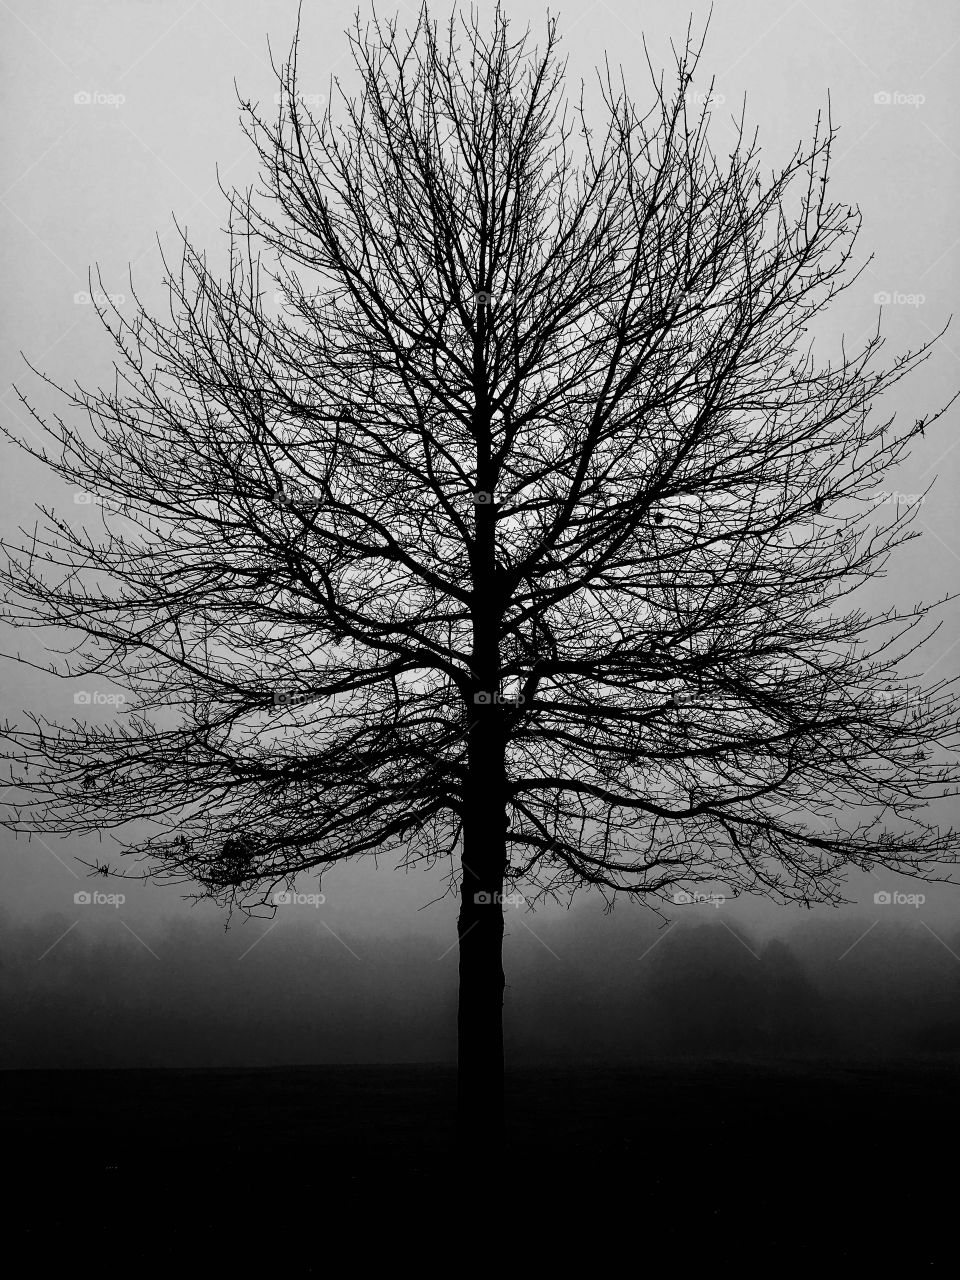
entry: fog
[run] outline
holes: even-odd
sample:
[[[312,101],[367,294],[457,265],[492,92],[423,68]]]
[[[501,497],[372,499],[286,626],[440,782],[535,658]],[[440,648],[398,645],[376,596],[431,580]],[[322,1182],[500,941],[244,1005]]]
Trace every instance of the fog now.
[[[428,918],[385,929],[356,912],[338,913],[304,903],[280,907],[273,921],[238,919],[226,931],[216,913],[195,912],[187,918],[131,919],[127,904],[93,903],[19,922],[0,916],[0,1017],[4,1030],[0,1061],[2,1067],[220,1067],[321,1063],[454,1061],[457,968],[453,900],[448,898]],[[757,917],[747,926],[739,902],[679,908],[665,924],[642,908],[626,906],[610,914],[584,898],[569,910],[534,913],[516,907],[507,910],[505,1027],[507,1062],[618,1061],[687,1055],[750,1058],[818,1056],[880,1058],[960,1052],[960,928],[944,920],[924,924],[927,903],[779,913],[776,933]]]

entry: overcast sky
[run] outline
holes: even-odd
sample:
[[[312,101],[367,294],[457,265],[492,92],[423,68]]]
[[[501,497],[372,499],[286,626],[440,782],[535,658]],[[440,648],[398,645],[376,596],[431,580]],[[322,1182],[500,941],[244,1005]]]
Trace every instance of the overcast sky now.
[[[177,257],[173,217],[222,264],[224,207],[216,181],[243,186],[257,176],[251,147],[238,127],[237,93],[271,106],[276,89],[267,41],[280,61],[288,48],[297,10],[296,0],[6,0],[0,7],[4,53],[0,210],[4,280],[0,414],[6,427],[32,431],[10,388],[15,380],[45,403],[20,362],[19,350],[61,382],[107,380],[112,352],[86,298],[89,266],[99,264],[105,286],[132,313],[128,269],[147,304],[162,302],[157,238]],[[960,152],[956,84],[960,59],[960,12],[953,0],[906,4],[899,0],[717,0],[701,69],[703,90],[714,75],[713,137],[718,152],[746,93],[748,125],[757,124],[769,166],[784,162],[829,104],[841,131],[833,168],[833,196],[863,212],[857,261],[874,260],[830,321],[856,345],[875,325],[881,296],[890,355],[928,340],[946,322],[956,296],[960,244],[957,199]],[[0,887],[19,962],[45,951],[46,972],[66,982],[82,936],[94,949],[107,939],[98,964],[170,965],[178,925],[191,911],[173,889],[126,885],[123,907],[75,909],[72,894],[88,885],[74,857],[96,851],[95,842],[52,838],[28,843],[3,834]],[[244,965],[261,964],[262,997],[296,967],[305,931],[342,960],[357,952],[375,972],[401,972],[403,955],[437,966],[437,993],[453,991],[455,899],[427,905],[444,886],[428,873],[404,876],[370,866],[337,869],[325,878],[323,910],[305,904],[296,923],[246,924],[231,961],[263,934]],[[868,593],[873,606],[935,598],[960,586],[960,529],[955,512],[960,465],[955,410],[930,431],[887,487],[916,493],[938,478],[915,526],[924,533]],[[650,97],[641,36],[656,67],[670,62],[670,40],[682,41],[688,10],[669,0],[564,3],[558,10],[571,94],[607,53],[641,104]],[[568,964],[600,981],[589,960],[609,922],[587,898],[570,917],[562,906],[511,919],[506,950],[534,986],[557,982],[552,966]],[[877,888],[918,889],[867,879],[850,886],[863,905],[849,909],[843,947],[868,929],[874,938],[911,936],[933,965],[960,966],[956,950],[957,895],[928,888],[926,903],[874,908]],[[345,36],[355,4],[304,2],[301,93],[327,96],[330,76],[351,72]],[[949,332],[929,362],[888,398],[888,407],[916,417],[936,409],[960,386],[960,330]],[[2,467],[4,537],[31,521],[37,500],[69,506],[71,497],[27,459],[5,446]],[[0,672],[7,714],[32,705],[69,719],[69,692],[6,662]],[[723,923],[754,939],[796,934],[798,916],[759,901],[724,905]],[[960,670],[956,605],[917,666],[937,679]],[[510,17],[541,35],[546,8],[525,0],[508,4]],[[38,634],[4,632],[3,649],[37,653]],[[220,914],[207,904],[192,915],[206,929],[207,947]],[[694,26],[702,29],[710,6],[690,0]],[[717,933],[718,909],[690,908]],[[384,5],[379,11],[412,18],[412,8]],[[349,968],[337,968],[341,984],[361,983]],[[955,806],[940,805],[944,821],[956,820]],[[164,987],[154,976],[151,1000]]]

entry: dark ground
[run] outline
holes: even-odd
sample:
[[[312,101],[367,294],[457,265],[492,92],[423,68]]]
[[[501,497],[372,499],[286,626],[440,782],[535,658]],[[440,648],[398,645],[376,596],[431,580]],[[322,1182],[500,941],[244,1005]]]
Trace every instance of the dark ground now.
[[[563,1262],[601,1272],[669,1263],[672,1270],[727,1269],[774,1276],[800,1267],[830,1274],[893,1263],[908,1275],[955,1272],[960,1232],[957,1179],[959,1062],[935,1060],[895,1064],[667,1062],[626,1067],[592,1066],[514,1070],[509,1074],[508,1133],[501,1180],[483,1205],[463,1198],[461,1166],[452,1150],[454,1072],[449,1066],[376,1066],[233,1070],[8,1071],[0,1075],[8,1208],[7,1247],[20,1246],[28,1275],[70,1256],[96,1274],[134,1275],[244,1264],[291,1276],[365,1270],[376,1263],[429,1272]]]

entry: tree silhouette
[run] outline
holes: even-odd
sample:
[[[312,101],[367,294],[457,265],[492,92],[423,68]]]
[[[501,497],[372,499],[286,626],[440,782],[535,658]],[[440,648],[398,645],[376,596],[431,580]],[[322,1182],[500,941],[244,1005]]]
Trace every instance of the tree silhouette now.
[[[460,883],[459,1101],[463,1150],[482,1163],[501,1138],[504,903],[513,891],[532,901],[587,885],[657,905],[704,883],[801,903],[840,902],[847,870],[875,866],[933,879],[957,859],[958,837],[925,819],[927,801],[955,787],[956,702],[949,680],[906,700],[901,665],[928,634],[932,605],[868,616],[849,597],[910,537],[916,503],[876,524],[881,478],[944,409],[901,431],[872,417],[872,402],[928,356],[930,343],[877,370],[880,332],[828,362],[814,357],[812,328],[828,303],[858,277],[849,267],[860,215],[826,195],[834,125],[818,118],[812,141],[766,177],[741,113],[732,150],[709,145],[709,98],[694,108],[691,87],[702,49],[687,32],[669,83],[650,66],[654,102],[641,113],[608,67],[597,77],[606,127],[590,131],[584,93],[570,106],[552,19],[541,49],[514,35],[499,5],[486,34],[472,11],[439,30],[423,7],[410,33],[377,18],[348,32],[361,90],[314,116],[297,97],[298,34],[279,74],[282,102],[274,122],[244,101],[244,127],[262,159],[262,187],[227,195],[230,267],[219,277],[183,233],[180,265],[168,269],[169,321],[97,306],[119,350],[112,389],[57,388],[90,427],[44,423],[55,451],[17,441],[65,481],[97,496],[96,521],[72,523],[41,507],[47,525],[9,546],[4,581],[13,623],[71,630],[80,646],[53,670],[70,677],[95,672],[126,688],[131,702],[120,722],[6,725],[17,829],[83,832],[114,828],[143,873],[189,885],[222,903],[255,910],[302,873],[366,854],[395,851],[407,865],[449,858]],[[153,821],[147,838],[123,837],[132,819]]]

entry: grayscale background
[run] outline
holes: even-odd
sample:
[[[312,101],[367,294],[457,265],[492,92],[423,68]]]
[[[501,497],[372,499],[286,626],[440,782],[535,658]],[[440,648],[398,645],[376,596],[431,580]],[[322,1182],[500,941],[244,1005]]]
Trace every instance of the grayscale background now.
[[[218,908],[183,902],[175,889],[129,883],[96,887],[126,894],[121,906],[74,904],[74,894],[92,886],[76,858],[105,852],[91,839],[26,838],[0,833],[0,1067],[210,1066],[454,1060],[456,1052],[456,902],[440,872],[397,873],[387,861],[334,868],[322,881],[323,903],[282,906],[272,921],[234,918],[229,931]],[[0,195],[3,337],[0,347],[0,416],[7,427],[32,431],[11,389],[15,380],[43,406],[55,403],[22,365],[20,351],[61,383],[109,381],[112,349],[89,301],[88,267],[99,264],[105,289],[132,315],[129,266],[140,298],[154,310],[164,306],[158,239],[178,261],[174,216],[214,263],[223,263],[225,207],[216,182],[242,187],[256,179],[252,149],[239,129],[235,89],[271,110],[276,87],[266,44],[283,60],[297,19],[295,0],[0,0],[3,46]],[[864,876],[849,882],[850,906],[799,911],[752,899],[675,908],[665,925],[645,909],[625,903],[609,915],[590,892],[536,911],[508,908],[505,952],[508,1061],[596,1057],[609,1062],[650,1055],[928,1055],[960,1051],[960,897],[956,888]],[[747,122],[758,126],[768,165],[783,163],[828,106],[840,127],[831,194],[863,211],[857,261],[874,260],[832,312],[830,341],[845,332],[854,346],[876,325],[882,299],[887,359],[932,337],[954,310],[960,261],[958,97],[960,10],[953,0],[717,0],[701,67],[703,92],[715,74],[712,137],[718,152],[745,95]],[[936,599],[960,588],[958,412],[955,407],[930,431],[886,486],[894,494],[922,493],[936,477],[914,527],[923,533],[862,596],[867,608]],[[710,7],[701,0],[569,0],[558,9],[571,94],[608,53],[641,104],[651,96],[641,33],[655,67],[670,66],[670,40],[683,41],[688,9],[700,30]],[[351,76],[347,41],[355,0],[304,0],[300,92],[322,104],[332,75]],[[4,537],[32,524],[37,501],[73,512],[73,496],[17,451],[4,446],[0,471]],[[960,387],[960,327],[952,327],[922,370],[896,388],[880,407],[918,417],[939,407]],[[75,687],[5,661],[0,668],[4,713],[15,720],[26,707],[69,720]],[[952,603],[912,670],[934,681],[960,671],[960,604]],[[42,661],[42,634],[1,627],[0,648]],[[515,0],[507,8],[515,23],[542,34],[546,6]],[[874,902],[875,893],[924,894],[924,902]],[[958,803],[941,802],[937,819],[956,823]]]

